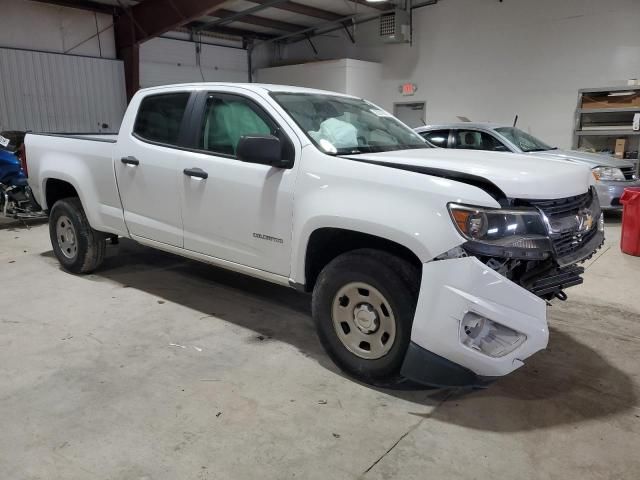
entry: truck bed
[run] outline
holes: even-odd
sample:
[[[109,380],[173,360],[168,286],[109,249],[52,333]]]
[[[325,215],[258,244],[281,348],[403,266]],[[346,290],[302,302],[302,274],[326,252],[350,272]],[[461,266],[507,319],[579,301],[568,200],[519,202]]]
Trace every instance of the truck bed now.
[[[122,234],[126,233],[121,202],[119,197],[113,164],[116,146],[117,136],[113,134],[87,133],[28,133],[25,138],[26,157],[29,174],[29,184],[38,203],[46,210],[51,208],[47,201],[47,191],[50,177],[71,183],[78,192],[92,227],[103,232]]]

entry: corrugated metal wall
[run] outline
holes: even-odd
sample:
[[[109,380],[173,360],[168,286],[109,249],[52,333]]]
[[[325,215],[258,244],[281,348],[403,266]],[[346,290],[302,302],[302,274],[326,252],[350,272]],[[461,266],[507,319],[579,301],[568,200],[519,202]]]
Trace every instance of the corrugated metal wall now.
[[[197,65],[196,50],[196,44],[188,41],[164,38],[154,38],[142,44],[140,48],[140,82],[142,87],[146,87],[177,83],[209,81],[207,82],[246,82],[248,78],[247,51],[239,48],[202,44],[200,59],[202,69]]]
[[[121,61],[30,51],[0,48],[0,130],[28,130],[48,132],[117,132],[126,107],[126,97],[123,65]]]

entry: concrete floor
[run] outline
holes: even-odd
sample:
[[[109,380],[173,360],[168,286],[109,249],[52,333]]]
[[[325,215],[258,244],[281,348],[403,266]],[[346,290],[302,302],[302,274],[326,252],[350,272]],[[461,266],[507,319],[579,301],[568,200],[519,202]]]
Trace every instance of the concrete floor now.
[[[46,225],[0,224],[0,475],[0,479],[290,479],[413,479],[512,479],[640,479],[640,302],[637,296],[640,260],[619,253],[619,216],[609,221],[607,246],[588,267],[584,285],[570,290],[568,303],[557,302],[549,311],[551,334],[549,349],[536,355],[523,368],[484,391],[469,393],[439,390],[382,391],[355,382],[338,373],[318,344],[309,315],[309,298],[291,291],[125,242],[109,249],[109,256],[99,273],[80,278],[62,272],[51,252]]]

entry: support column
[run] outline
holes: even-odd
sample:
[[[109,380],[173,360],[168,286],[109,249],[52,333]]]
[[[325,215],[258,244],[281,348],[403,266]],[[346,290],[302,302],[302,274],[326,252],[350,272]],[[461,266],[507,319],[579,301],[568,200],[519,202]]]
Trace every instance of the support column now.
[[[140,74],[139,44],[137,43],[132,45],[120,48],[118,51],[118,58],[124,61],[124,66],[126,89],[127,99],[129,102],[140,87]]]

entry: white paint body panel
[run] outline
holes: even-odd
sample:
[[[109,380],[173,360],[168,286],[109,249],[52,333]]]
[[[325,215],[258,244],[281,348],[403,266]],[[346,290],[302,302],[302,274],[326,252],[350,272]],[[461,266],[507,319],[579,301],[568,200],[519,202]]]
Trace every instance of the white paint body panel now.
[[[195,84],[146,89],[137,93],[125,115],[117,144],[85,139],[30,135],[25,138],[31,183],[37,200],[47,209],[45,184],[49,177],[67,181],[77,189],[90,222],[95,229],[129,237],[150,246],[278,283],[305,283],[306,248],[312,233],[323,228],[342,228],[377,236],[397,243],[413,251],[423,264],[423,278],[411,339],[425,349],[486,376],[501,376],[517,368],[527,357],[546,346],[548,338],[544,302],[472,258],[438,261],[432,259],[464,242],[451,220],[446,205],[451,202],[499,208],[499,203],[484,190],[466,183],[374,164],[380,162],[453,170],[487,178],[509,196],[524,198],[562,198],[587,192],[591,176],[587,168],[552,159],[541,169],[540,159],[514,154],[511,162],[504,162],[504,153],[427,150],[416,150],[358,156],[351,159],[322,154],[269,95],[269,91],[310,91],[293,87],[217,84]],[[151,145],[130,135],[138,106],[145,95],[186,90],[238,93],[256,100],[281,126],[293,142],[297,156],[293,168],[282,170],[203,153]],[[470,310],[526,334],[528,340],[510,355],[494,360],[462,346],[458,338],[459,321]],[[183,175],[183,169],[195,167],[208,171],[209,179],[197,180]],[[141,160],[138,167],[124,166],[119,158],[132,155]],[[274,243],[253,237],[254,232],[283,239]]]
[[[291,234],[293,217],[295,183],[299,168],[281,169],[268,166],[242,162],[232,158],[196,152],[181,152],[178,159],[180,201],[182,213],[185,249],[205,255],[226,259],[233,262],[288,277],[290,273]],[[300,162],[302,151],[298,137],[281,115],[264,102],[263,98],[252,90],[229,86],[217,86],[214,92],[240,95],[262,105],[279,124],[293,142],[295,151],[296,165]],[[206,180],[186,176],[182,173],[185,168],[200,168],[210,174]],[[254,234],[269,236],[282,241],[282,243],[257,238]]]
[[[29,183],[38,202],[46,210],[52,206],[47,204],[45,186],[49,179],[57,179],[70,183],[77,191],[91,225],[101,231],[128,236],[114,171],[113,154],[116,144],[100,141],[94,141],[76,138],[49,136],[36,136],[28,135],[25,140],[29,165],[33,167],[29,172]]]
[[[505,375],[521,366],[526,358],[547,346],[549,332],[547,326],[545,301],[525,290],[491,269],[474,257],[429,262],[424,265],[420,293],[412,331],[412,341],[432,352],[469,369],[479,375],[492,377]],[[467,312],[473,312],[525,334],[528,339],[513,352],[501,358],[493,358],[464,346],[459,339],[460,322]]]
[[[533,155],[475,150],[459,150],[435,148],[427,150],[415,150],[377,154],[359,155],[358,158],[368,159],[378,161],[445,169],[451,169],[489,179],[503,191],[510,198],[552,199],[578,195],[585,192],[592,179],[591,171],[588,167],[549,157],[542,158]]]

